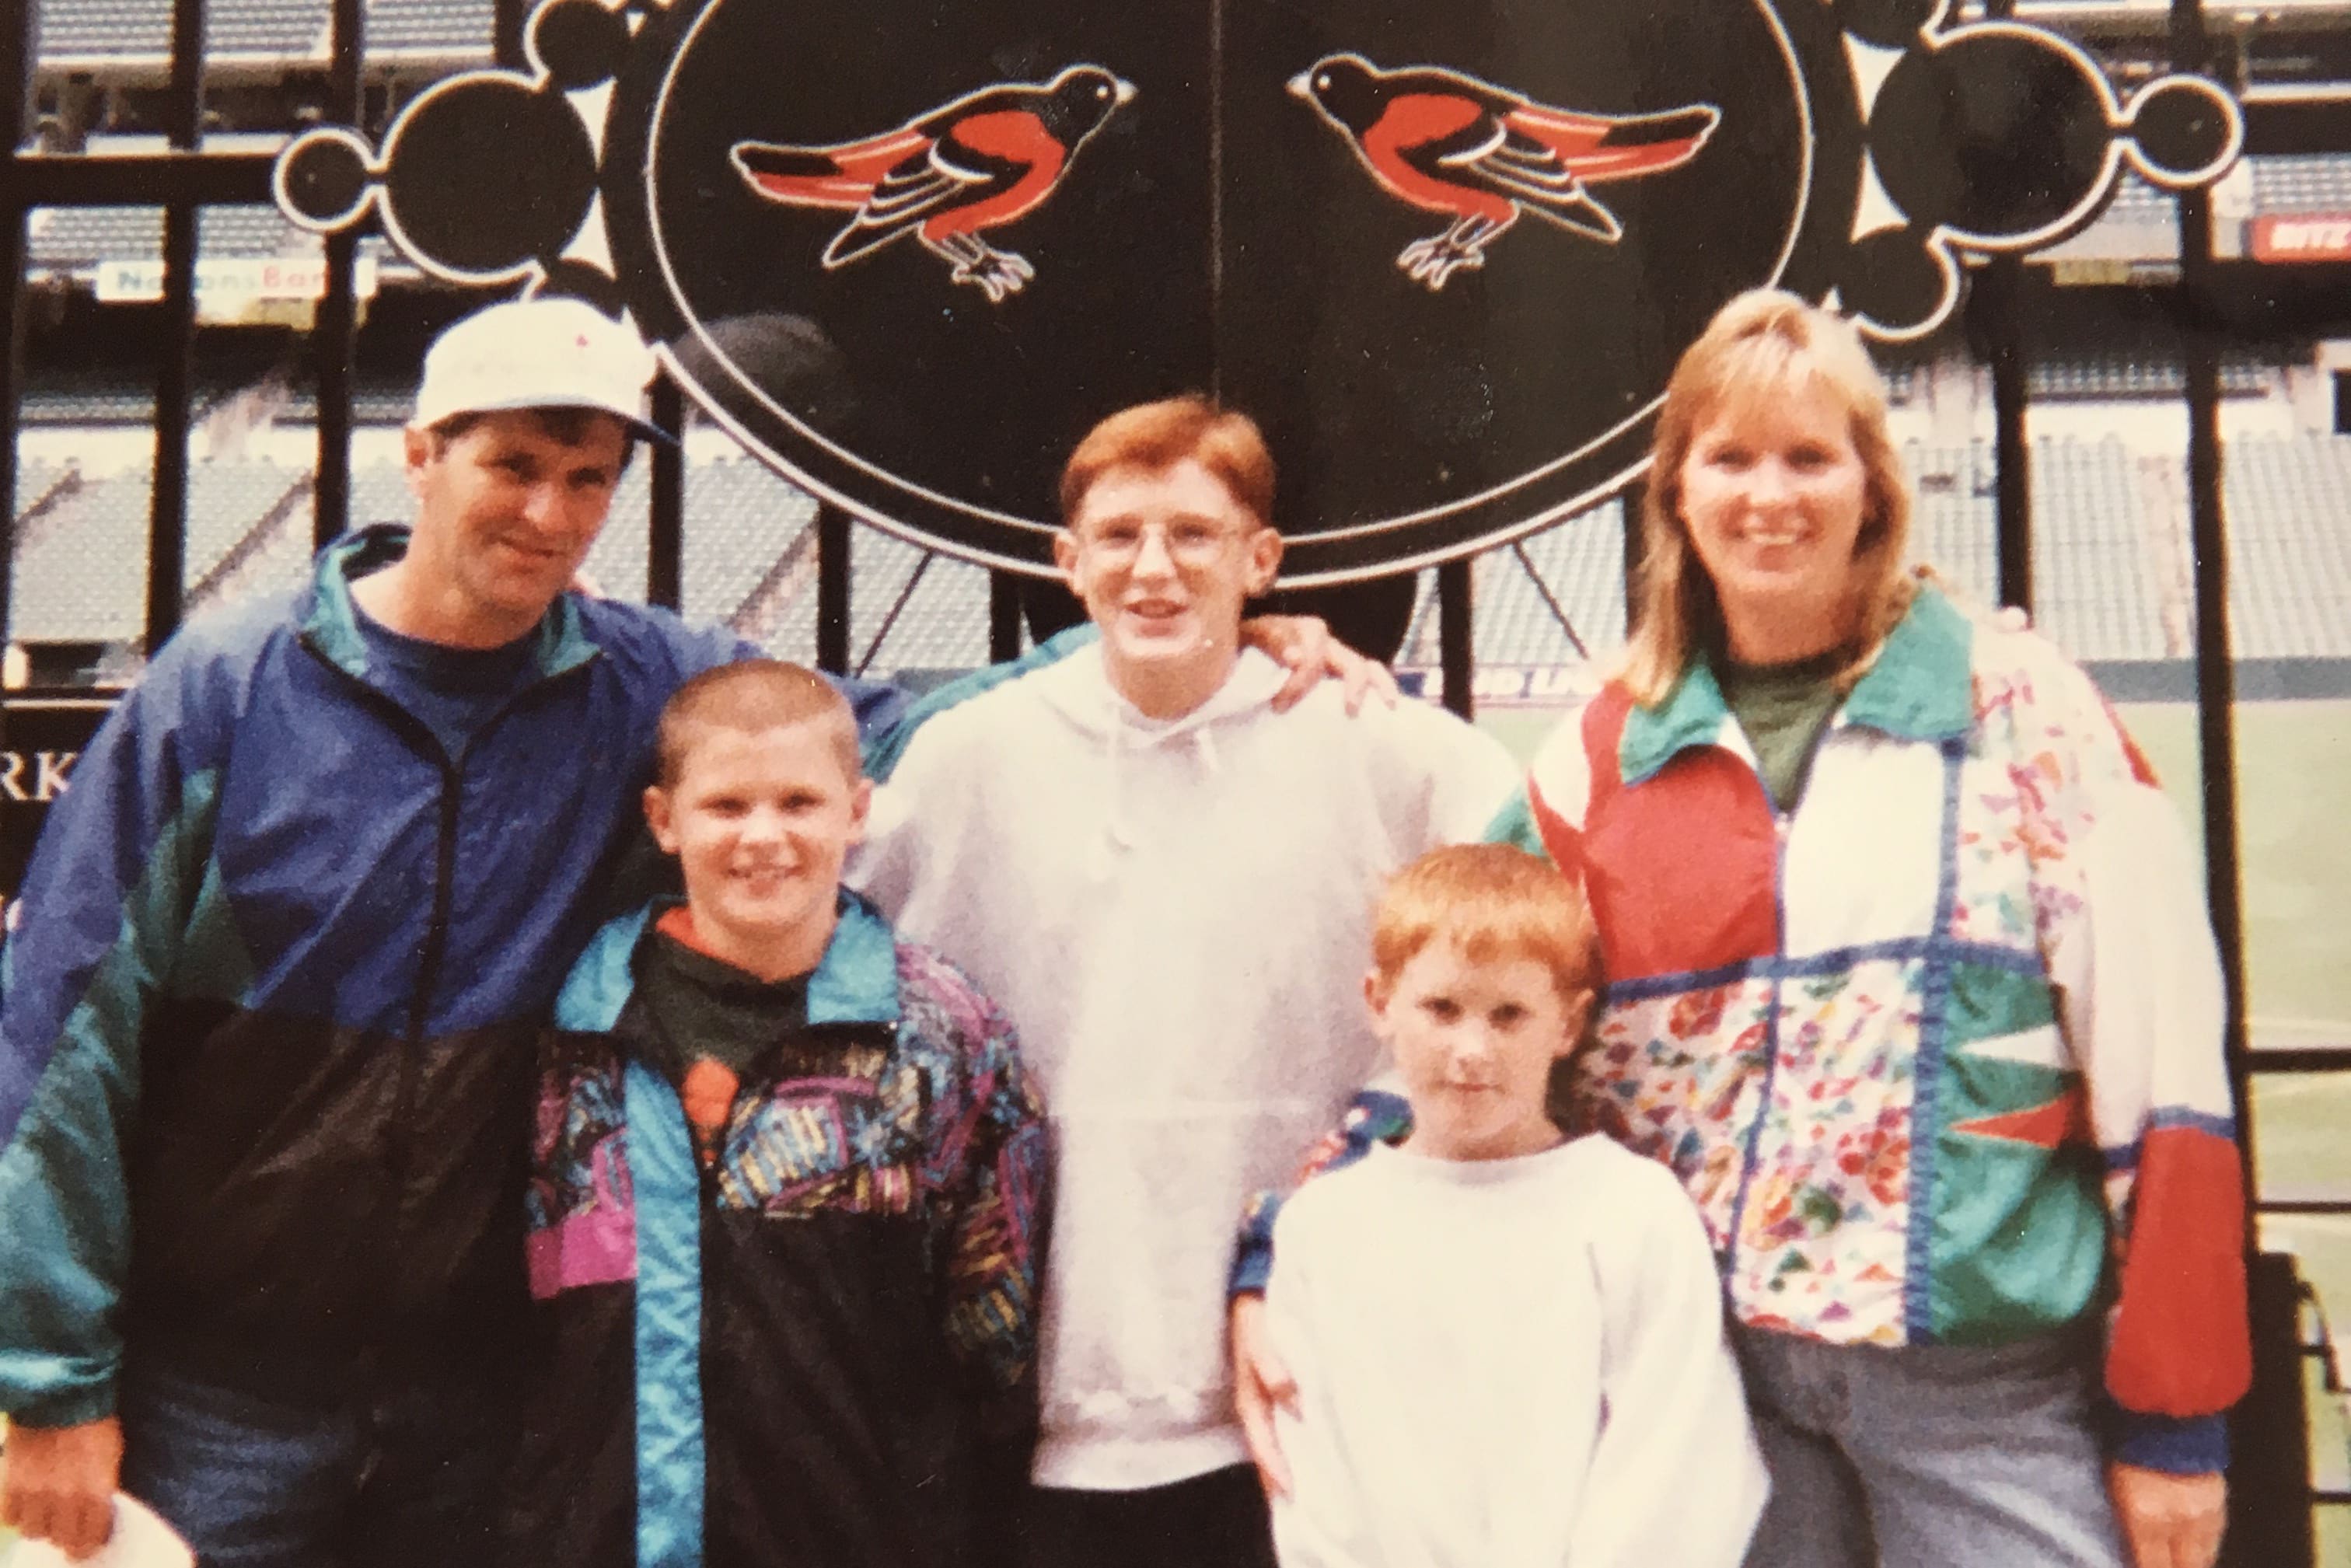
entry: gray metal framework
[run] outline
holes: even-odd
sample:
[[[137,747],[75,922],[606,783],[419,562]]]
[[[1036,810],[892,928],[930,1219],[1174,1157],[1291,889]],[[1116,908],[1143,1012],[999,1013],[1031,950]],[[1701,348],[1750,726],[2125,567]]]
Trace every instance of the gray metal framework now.
[[[0,496],[15,496],[25,363],[27,217],[36,207],[159,204],[165,210],[164,290],[154,413],[157,439],[145,622],[147,647],[159,646],[181,621],[195,321],[194,271],[199,209],[210,204],[269,203],[273,153],[200,151],[205,0],[174,0],[165,152],[99,158],[25,151],[34,24],[29,5],[9,6],[0,36]],[[2198,191],[2178,198],[2181,267],[2176,283],[2105,285],[2161,306],[2185,369],[2203,822],[2210,915],[2220,944],[2229,1004],[2228,1063],[2239,1106],[2247,1192],[2257,1191],[2251,1089],[2255,1075],[2351,1071],[2351,1041],[2251,1054],[2246,1035],[2244,924],[2219,411],[2223,347],[2306,331],[2314,314],[2351,330],[2351,264],[2304,266],[2288,285],[2253,262],[2215,259],[2210,197]],[[2274,1441],[2304,1424],[2303,1359],[2302,1291],[2288,1260],[2253,1257],[2256,1335],[2264,1345],[2294,1347],[2262,1361],[2253,1394],[2241,1412],[2229,1562],[2269,1565],[2314,1562],[2312,1509],[2351,1505],[2351,1492],[2314,1492],[2299,1442],[2283,1455]],[[1968,308],[1969,331],[1991,366],[1996,429],[1999,578],[2001,601],[2031,608],[2033,547],[2027,467],[2025,262],[1998,257],[1977,271]],[[345,528],[350,503],[356,231],[327,239],[327,287],[310,344],[318,391],[315,517],[320,542]],[[2351,152],[2351,96],[2256,95],[2245,104],[2247,154]],[[818,662],[834,672],[850,668],[849,517],[826,507],[818,519]],[[680,598],[684,462],[674,448],[653,455],[649,597],[674,606]],[[1437,571],[1447,701],[1467,713],[1472,686],[1470,568],[1465,559]],[[341,124],[361,121],[362,0],[332,0],[327,113]],[[2172,66],[2195,72],[2214,60],[2200,0],[2174,0],[2168,18]],[[1020,627],[1017,584],[998,575],[990,585],[989,648],[1000,659],[1018,650]],[[528,0],[496,0],[495,57],[518,68]],[[2351,1214],[2345,1197],[2283,1197],[2253,1205],[2260,1214]],[[674,431],[684,416],[676,387],[656,388],[655,418]],[[12,548],[0,548],[0,641],[8,626]],[[2008,15],[2015,0],[1989,0],[1991,15]],[[1628,517],[1637,515],[1638,487],[1625,497]],[[1638,530],[1626,528],[1629,570]]]

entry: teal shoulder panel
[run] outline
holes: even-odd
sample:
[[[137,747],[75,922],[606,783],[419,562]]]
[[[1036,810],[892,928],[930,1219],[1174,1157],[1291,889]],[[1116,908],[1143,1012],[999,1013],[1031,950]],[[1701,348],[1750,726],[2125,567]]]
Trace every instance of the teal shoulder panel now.
[[[1548,859],[1548,851],[1540,835],[1526,787],[1522,783],[1500,807],[1483,831],[1484,841],[1511,844],[1532,854]]]
[[[611,1031],[633,988],[632,956],[654,906],[650,904],[608,923],[598,930],[568,975],[556,1002],[555,1021],[557,1029],[578,1033],[601,1033]]]
[[[1906,615],[1888,635],[1878,654],[1848,697],[1844,711],[1844,720],[1894,736],[1928,741],[1966,735],[1972,723],[1972,624],[1938,590],[1923,585]]]
[[[807,1005],[810,1024],[897,1022],[901,1016],[895,935],[884,917],[867,901],[845,890],[839,895],[837,925],[820,965],[810,977]]]
[[[179,810],[158,835],[141,876],[125,901],[116,941],[97,962],[84,993],[68,1016],[0,1163],[0,1407],[43,1426],[77,1424],[110,1414],[120,1343],[113,1322],[130,1261],[129,1197],[121,1145],[137,1115],[141,1040],[147,1009],[179,965],[182,939],[209,869],[219,789],[218,774],[205,770],[184,779]]]
[[[706,1464],[701,1369],[702,1312],[699,1176],[678,1096],[653,1069],[632,1061],[625,1074],[625,1149],[632,1183],[638,1268],[634,1303],[638,1568],[700,1568],[703,1557]]]
[[[1729,710],[1711,668],[1700,659],[1688,665],[1661,705],[1654,709],[1635,704],[1627,716],[1619,743],[1620,775],[1626,786],[1637,785],[1653,776],[1684,748],[1713,743],[1728,718]]]

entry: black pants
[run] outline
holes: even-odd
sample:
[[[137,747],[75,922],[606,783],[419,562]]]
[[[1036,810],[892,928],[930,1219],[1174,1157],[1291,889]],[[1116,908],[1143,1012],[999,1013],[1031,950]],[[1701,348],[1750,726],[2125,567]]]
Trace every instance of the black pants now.
[[[1132,1492],[1031,1488],[1022,1511],[1017,1562],[1020,1568],[1275,1568],[1268,1506],[1253,1468],[1239,1465],[1160,1488]]]

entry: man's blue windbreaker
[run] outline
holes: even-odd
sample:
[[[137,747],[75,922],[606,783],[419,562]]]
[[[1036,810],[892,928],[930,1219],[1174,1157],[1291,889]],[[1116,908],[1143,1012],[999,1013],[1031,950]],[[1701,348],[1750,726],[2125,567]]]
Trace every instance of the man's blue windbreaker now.
[[[685,677],[744,651],[729,632],[694,632],[667,612],[565,594],[536,632],[535,674],[455,758],[371,677],[348,584],[405,549],[404,530],[371,529],[329,548],[309,587],[193,622],[162,650],[81,757],[27,872],[0,973],[0,1411],[47,1427],[107,1416],[123,1342],[169,1347],[177,1363],[244,1388],[298,1387],[330,1396],[351,1377],[503,1354],[525,1300],[521,1202],[536,1026],[601,915],[609,858],[635,833],[659,708]],[[887,731],[900,715],[895,690],[852,691],[868,736]]]

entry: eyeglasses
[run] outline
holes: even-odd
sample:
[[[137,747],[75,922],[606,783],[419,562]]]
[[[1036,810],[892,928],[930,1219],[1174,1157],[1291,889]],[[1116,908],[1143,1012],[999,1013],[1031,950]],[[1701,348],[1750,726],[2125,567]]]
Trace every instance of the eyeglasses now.
[[[1111,566],[1127,566],[1139,558],[1146,536],[1155,530],[1169,559],[1183,566],[1212,565],[1238,534],[1205,520],[1180,518],[1165,523],[1144,523],[1113,519],[1077,535],[1078,545]]]

